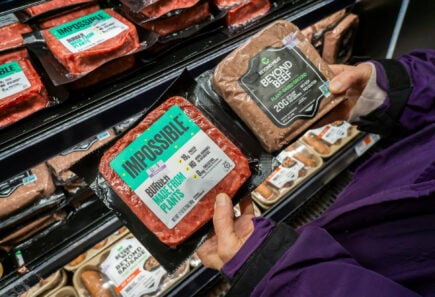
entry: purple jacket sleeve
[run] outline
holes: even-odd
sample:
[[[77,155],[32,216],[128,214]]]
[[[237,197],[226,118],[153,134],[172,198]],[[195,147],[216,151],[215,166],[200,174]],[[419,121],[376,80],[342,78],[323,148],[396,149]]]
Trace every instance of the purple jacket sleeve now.
[[[385,296],[390,297],[420,296],[414,292],[388,278],[359,264],[343,246],[321,226],[310,225],[299,230],[299,236],[290,248],[285,251],[270,271],[265,274],[263,278],[253,290],[250,296]],[[414,87],[406,103],[400,117],[400,124],[410,131],[416,131],[434,123],[435,117],[435,50],[420,50],[397,58],[404,66],[410,75]],[[269,224],[265,218],[256,218],[254,222],[255,229],[253,234],[238,253],[228,262],[224,265],[222,272],[232,279],[243,264],[266,237],[267,233],[274,228],[274,224]],[[380,64],[375,62],[377,84],[381,89],[388,90],[388,79]],[[388,96],[378,109],[387,111],[393,103]]]

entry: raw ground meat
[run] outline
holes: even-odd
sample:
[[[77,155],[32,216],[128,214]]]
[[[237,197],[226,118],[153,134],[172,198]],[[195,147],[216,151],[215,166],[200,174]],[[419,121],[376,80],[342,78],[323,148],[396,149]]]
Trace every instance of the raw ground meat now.
[[[29,59],[24,56],[25,51],[20,50],[15,53],[7,53],[6,58],[0,56],[0,63],[3,64],[14,61],[17,61],[28,80],[31,86],[19,92],[6,97],[0,100],[0,128],[12,124],[25,117],[47,106],[49,102],[49,98],[46,89],[41,80],[38,74],[32,65]]]
[[[157,2],[142,9],[140,13],[144,15],[146,17],[151,19],[156,18],[158,18],[166,14],[171,11],[175,10],[188,8],[193,6],[197,4],[200,0],[162,0]]]
[[[269,0],[252,0],[245,3],[230,9],[227,13],[225,20],[228,26],[233,26],[243,24],[249,21],[257,18],[266,14],[271,8],[271,4]]]
[[[137,126],[131,130],[112,147],[105,153],[101,160],[99,169],[102,175],[119,196],[150,231],[154,233],[163,243],[174,247],[179,245],[203,225],[212,218],[215,198],[218,193],[224,192],[233,197],[236,192],[247,179],[250,175],[250,171],[248,161],[238,148],[204,117],[198,109],[182,97],[172,97],[148,114],[144,120]],[[174,228],[170,229],[146,206],[130,187],[126,186],[126,184],[110,166],[110,162],[123,150],[174,105],[178,105],[235,163],[235,167],[213,188],[201,199],[197,203],[192,209]]]
[[[78,9],[57,15],[48,19],[43,20],[39,22],[39,28],[44,29],[50,28],[62,25],[63,24],[73,20],[91,13],[95,12],[100,9],[100,5],[94,5],[87,7]]]
[[[14,23],[0,28],[0,50],[12,49],[18,47],[22,46],[24,41],[22,35],[22,34],[31,32],[32,28],[29,25],[20,23]]]
[[[284,48],[283,39],[291,34],[295,34],[293,38],[297,40],[296,46],[312,63],[324,76],[328,80],[333,77],[333,73],[325,62],[321,58],[317,52],[295,25],[287,21],[281,20],[271,24],[259,32],[238,48],[224,58],[215,69],[212,80],[213,87],[224,99],[252,131],[265,149],[269,152],[273,152],[278,150],[301,134],[319,119],[345,99],[340,97],[327,96],[321,100],[316,114],[311,118],[297,118],[292,121],[285,127],[280,127],[275,124],[240,84],[239,79],[248,71],[250,60],[260,52],[267,48]]]
[[[222,9],[226,9],[237,6],[241,5],[247,1],[245,0],[213,0],[213,2],[218,8]]]
[[[48,30],[42,31],[49,49],[60,63],[72,74],[82,74],[87,73],[97,68],[110,60],[130,54],[140,47],[138,35],[135,26],[129,21],[117,13],[110,9],[105,9],[104,11],[113,17],[119,20],[123,23],[128,26],[128,29],[113,37],[86,50],[76,53],[71,52]]]
[[[181,30],[187,28],[200,22],[207,19],[210,15],[208,2],[199,5],[185,10],[179,14],[166,18],[158,19],[141,24],[142,27],[148,30],[155,32],[160,36],[166,36],[170,34]]]
[[[29,15],[33,17],[52,10],[66,6],[72,6],[70,5],[89,3],[96,2],[92,0],[50,0],[52,1],[47,1],[42,3],[25,9],[25,12]]]

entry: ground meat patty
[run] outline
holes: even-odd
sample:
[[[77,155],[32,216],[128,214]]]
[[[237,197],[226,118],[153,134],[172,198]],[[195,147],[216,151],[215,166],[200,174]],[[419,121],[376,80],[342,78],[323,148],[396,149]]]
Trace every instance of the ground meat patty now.
[[[140,124],[131,130],[112,147],[102,157],[99,169],[102,175],[114,190],[151,232],[152,232],[164,243],[170,246],[177,246],[185,240],[203,225],[212,218],[215,199],[216,195],[221,192],[225,192],[232,197],[250,175],[250,171],[246,157],[242,154],[240,150],[203,116],[199,110],[189,102],[181,97],[172,97],[159,106],[148,114]],[[230,172],[196,203],[196,205],[170,230],[144,203],[136,194],[120,177],[113,169],[110,164],[114,158],[145,131],[169,109],[176,105],[204,131],[230,159],[234,162],[235,166]]]
[[[0,79],[1,85],[4,85],[2,94],[0,92],[0,127],[4,127],[13,123],[37,111],[46,107],[49,102],[47,91],[38,74],[28,59],[24,57],[25,52],[19,51],[15,54],[8,53],[6,58],[0,57],[1,64],[0,67],[5,74]]]
[[[210,15],[208,2],[204,3],[196,6],[185,10],[182,12],[173,16],[166,18],[158,19],[141,24],[142,27],[148,30],[155,32],[162,37],[189,27],[207,19]]]
[[[63,35],[65,31],[68,31],[68,23],[51,29],[42,31],[48,47],[58,61],[72,74],[81,74],[89,72],[95,69],[105,63],[116,58],[124,56],[135,51],[140,47],[138,35],[135,26],[122,16],[110,9],[106,9],[93,13],[99,15],[87,15],[97,19],[105,13],[118,20],[126,26],[114,36],[95,45],[89,48],[80,48],[74,53],[67,48],[54,34],[58,34]],[[115,28],[119,28],[118,24]]]
[[[45,164],[41,164],[28,171],[26,171],[0,184],[0,220],[18,212],[31,204],[41,197],[48,197],[54,192],[55,187],[48,169]]]
[[[342,101],[344,98],[335,98],[328,94],[327,83],[333,76],[332,72],[313,47],[304,37],[297,27],[288,21],[280,20],[271,24],[259,32],[221,61],[215,69],[212,79],[212,83],[214,88],[254,133],[264,148],[270,152],[277,151],[307,129],[316,121]],[[288,46],[284,45],[284,38]]]
[[[25,12],[29,15],[33,17],[52,10],[66,6],[95,2],[96,1],[90,0],[50,0],[52,1],[47,1],[42,3],[25,9]]]
[[[32,28],[26,24],[22,24],[17,22],[0,28],[0,50],[11,49],[22,46],[24,41],[23,39],[22,34],[28,33],[32,31]]]
[[[140,13],[144,15],[146,17],[151,19],[152,18],[158,18],[166,14],[171,11],[181,9],[187,8],[191,7],[195,5],[200,1],[198,0],[162,0],[157,2],[142,9]]]
[[[271,4],[269,0],[252,0],[247,2],[230,9],[227,14],[225,19],[228,26],[233,26],[242,24],[266,14],[271,8]]]
[[[38,24],[39,28],[44,29],[55,27],[63,24],[68,22],[96,11],[100,9],[100,5],[94,5],[87,7],[78,9],[57,15],[41,21]]]

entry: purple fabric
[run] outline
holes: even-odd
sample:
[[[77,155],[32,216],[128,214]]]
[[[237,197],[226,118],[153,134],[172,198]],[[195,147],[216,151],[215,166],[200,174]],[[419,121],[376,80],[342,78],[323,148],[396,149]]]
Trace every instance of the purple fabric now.
[[[240,268],[247,260],[252,253],[254,252],[267,236],[276,224],[262,217],[254,217],[253,220],[255,231],[248,239],[244,245],[233,258],[232,261],[227,262],[222,268],[222,272],[230,278],[233,278],[236,273]]]
[[[411,75],[414,87],[400,121],[411,133],[368,160],[355,172],[354,181],[337,197],[337,201],[318,219],[298,229],[300,236],[295,243],[272,268],[252,292],[251,296],[395,296],[435,296],[435,50],[427,50],[414,52],[399,58]],[[386,87],[386,79],[382,69],[376,64],[379,87]],[[226,265],[232,267],[240,267],[241,257],[237,256]],[[252,251],[253,241],[249,240],[242,249],[245,251]],[[380,108],[389,108],[390,103],[388,97]],[[253,236],[260,231],[256,229]]]

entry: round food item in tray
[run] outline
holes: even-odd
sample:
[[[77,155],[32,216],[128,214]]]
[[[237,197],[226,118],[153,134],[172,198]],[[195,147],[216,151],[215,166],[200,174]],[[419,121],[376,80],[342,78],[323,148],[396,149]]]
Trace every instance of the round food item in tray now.
[[[260,184],[251,194],[253,199],[265,208],[275,203],[281,199],[299,184],[308,178],[318,170],[323,164],[323,162],[319,155],[318,155],[305,145],[299,142],[295,142],[287,147],[276,156],[276,160],[279,164],[263,183]]]
[[[75,289],[71,286],[64,286],[59,289],[54,291],[47,296],[48,297],[78,297],[78,295]]]
[[[345,121],[335,121],[331,123],[315,129],[308,130],[300,139],[301,142],[308,146],[312,149],[323,158],[327,158],[335,154],[339,150],[343,147],[352,139],[360,133],[357,129],[357,127]]]

